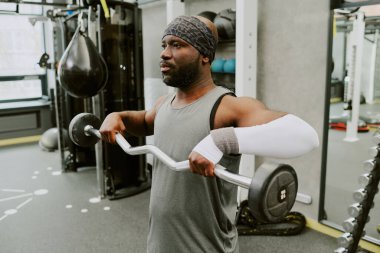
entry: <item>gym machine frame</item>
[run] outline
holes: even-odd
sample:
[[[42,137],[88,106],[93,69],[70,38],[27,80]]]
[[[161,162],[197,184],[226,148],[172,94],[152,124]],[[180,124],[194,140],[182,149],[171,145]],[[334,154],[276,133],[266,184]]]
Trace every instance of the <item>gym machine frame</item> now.
[[[126,15],[112,16],[112,22],[104,17],[99,2],[95,1],[89,6],[79,6],[79,11],[64,19],[68,20],[74,17],[78,19],[78,26],[84,25],[83,31],[87,26],[87,38],[90,38],[99,54],[109,56],[105,59],[109,72],[106,86],[98,87],[97,95],[93,95],[93,90],[89,89],[89,94],[75,93],[66,82],[57,87],[57,124],[60,131],[60,148],[63,171],[76,171],[77,167],[89,165],[96,165],[98,190],[101,197],[107,196],[111,199],[117,199],[129,196],[146,190],[150,188],[150,180],[147,172],[145,159],[141,156],[132,158],[125,155],[118,150],[113,150],[113,146],[100,143],[94,147],[78,147],[69,140],[68,144],[68,155],[64,154],[62,129],[66,125],[65,118],[70,119],[79,112],[90,112],[103,119],[107,112],[125,109],[142,109],[144,104],[143,87],[142,36],[141,11],[136,4],[114,1],[108,1],[108,6]],[[112,163],[114,155],[129,161],[116,164]],[[144,142],[143,138],[131,137],[128,141],[141,144]],[[121,165],[127,165],[139,168],[137,170],[125,170]],[[84,105],[74,114],[73,105],[82,104]],[[119,66],[121,63],[124,68],[109,68],[114,65]],[[64,92],[63,88],[70,94],[73,98]],[[71,99],[63,103],[64,98]],[[53,16],[55,12],[51,11]]]

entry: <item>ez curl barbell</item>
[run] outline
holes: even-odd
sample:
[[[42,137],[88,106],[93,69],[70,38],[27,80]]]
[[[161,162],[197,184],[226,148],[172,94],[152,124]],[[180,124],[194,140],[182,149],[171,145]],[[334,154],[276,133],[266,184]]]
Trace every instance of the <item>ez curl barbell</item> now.
[[[282,220],[290,211],[293,206],[296,199],[298,186],[297,176],[294,168],[286,164],[267,163],[259,168],[255,173],[254,177],[250,178],[239,174],[232,173],[219,164],[215,165],[214,175],[219,178],[235,185],[248,189],[248,201],[250,209],[255,217],[262,222],[273,223]],[[101,121],[96,116],[89,113],[80,113],[73,118],[69,125],[69,135],[72,141],[77,145],[83,147],[90,147],[94,145],[101,139],[101,135],[98,129],[101,125]],[[179,172],[190,170],[188,160],[177,162],[170,157],[154,145],[147,145],[132,147],[120,133],[116,133],[116,142],[122,148],[124,152],[130,155],[152,154],[170,169]]]

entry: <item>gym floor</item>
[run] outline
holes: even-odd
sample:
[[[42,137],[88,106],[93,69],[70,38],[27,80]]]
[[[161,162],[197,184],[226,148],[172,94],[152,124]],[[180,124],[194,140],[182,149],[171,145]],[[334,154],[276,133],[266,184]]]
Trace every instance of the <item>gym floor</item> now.
[[[91,253],[106,252],[141,253],[146,252],[146,240],[148,229],[148,219],[149,191],[127,198],[117,200],[99,199],[97,195],[96,172],[94,168],[82,168],[77,172],[61,173],[59,152],[46,152],[41,150],[37,143],[31,143],[0,147],[0,244],[1,252],[14,253],[63,253],[70,252]],[[293,236],[243,236],[239,237],[240,252],[277,253],[310,253],[333,252],[337,247],[336,239],[308,228],[300,234]]]

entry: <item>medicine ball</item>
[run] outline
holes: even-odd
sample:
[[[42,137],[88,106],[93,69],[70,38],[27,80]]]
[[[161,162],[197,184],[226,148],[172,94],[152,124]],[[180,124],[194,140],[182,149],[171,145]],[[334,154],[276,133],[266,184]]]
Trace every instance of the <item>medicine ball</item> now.
[[[226,73],[235,73],[236,63],[236,62],[235,58],[231,58],[231,59],[226,60],[223,66],[223,71]]]
[[[226,61],[226,60],[222,58],[218,58],[214,60],[211,65],[211,71],[214,72],[219,73],[223,73],[223,68]]]
[[[232,9],[226,9],[218,13],[214,19],[214,24],[216,25],[218,32],[218,34],[221,39],[228,40],[235,39],[236,25],[236,11]]]
[[[43,133],[40,140],[39,141],[39,145],[42,150],[51,152],[58,149],[58,141],[59,137],[58,134],[58,129],[55,127],[47,130]],[[69,142],[69,137],[68,133],[66,129],[62,129],[62,134],[63,134],[62,138],[63,142],[63,146],[66,148]]]
[[[200,13],[196,16],[200,16],[206,18],[211,21],[215,21],[214,20],[217,14],[215,12],[209,11],[204,11]]]

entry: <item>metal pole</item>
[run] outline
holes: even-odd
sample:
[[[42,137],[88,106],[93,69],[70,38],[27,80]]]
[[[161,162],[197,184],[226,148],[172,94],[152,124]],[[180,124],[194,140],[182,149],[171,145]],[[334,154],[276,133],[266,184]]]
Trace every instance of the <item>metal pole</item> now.
[[[257,80],[257,38],[258,0],[252,0],[248,1],[242,0],[236,0],[236,41],[235,45],[236,49],[236,62],[235,85],[235,89],[237,96],[243,96],[256,97],[257,87],[256,78]],[[239,172],[240,173],[247,176],[253,176],[255,165],[255,157],[253,156],[242,155]],[[239,188],[238,193],[238,202],[247,199],[248,191]]]
[[[353,23],[353,30],[351,36],[351,60],[349,72],[349,85],[348,89],[351,89],[352,95],[348,94],[348,99],[352,98],[352,109],[350,117],[347,123],[346,138],[345,136],[344,141],[351,142],[355,142],[359,140],[357,136],[359,116],[361,89],[361,81],[362,63],[363,47],[365,26],[364,17],[364,13],[358,12],[356,19]]]
[[[88,13],[88,35],[97,47],[100,54],[102,53],[100,31],[100,9],[99,4],[96,9],[90,6]],[[98,142],[95,146],[96,164],[96,170],[97,180],[98,192],[101,198],[104,198],[106,194],[106,190],[104,172],[104,159],[103,146],[102,142]],[[103,94],[101,90],[98,95],[94,96],[92,99],[92,103],[93,113],[99,118],[104,118],[103,103]]]

